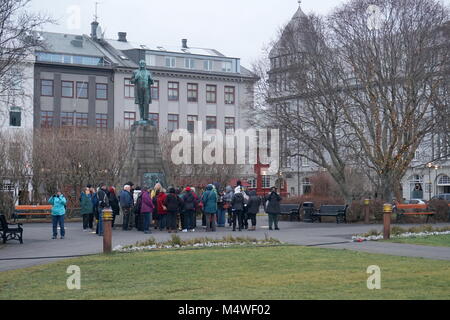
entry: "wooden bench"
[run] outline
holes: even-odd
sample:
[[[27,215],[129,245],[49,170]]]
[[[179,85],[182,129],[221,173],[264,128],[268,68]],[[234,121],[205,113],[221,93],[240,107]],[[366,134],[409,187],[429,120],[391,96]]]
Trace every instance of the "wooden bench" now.
[[[1,214],[3,215],[0,215],[0,233],[2,240],[4,244],[8,241],[11,240],[16,240],[23,244],[23,231],[22,224],[9,224],[6,219],[5,215]],[[17,227],[11,227],[9,226],[14,226],[12,225],[17,225]]]
[[[396,218],[396,222],[398,223],[405,217],[403,216],[414,215],[426,215],[427,217],[426,222],[428,223],[430,217],[434,216],[435,212],[435,211],[426,204],[396,204],[395,208]]]
[[[51,215],[52,206],[50,205],[18,205],[20,206],[15,206],[15,211],[13,216],[15,221],[20,217],[26,217],[26,218],[30,216],[33,217],[42,216],[46,216],[46,217]]]
[[[290,219],[290,221],[293,221],[294,220],[294,216],[299,222],[300,220],[300,213],[301,205],[299,204],[280,204],[280,214],[283,215],[289,215]]]
[[[312,217],[313,221],[317,221],[322,222],[322,217],[336,217],[336,221],[338,225],[340,223],[342,222],[346,223],[347,222],[346,218],[346,214],[348,207],[348,205],[322,205],[319,210],[314,213]]]

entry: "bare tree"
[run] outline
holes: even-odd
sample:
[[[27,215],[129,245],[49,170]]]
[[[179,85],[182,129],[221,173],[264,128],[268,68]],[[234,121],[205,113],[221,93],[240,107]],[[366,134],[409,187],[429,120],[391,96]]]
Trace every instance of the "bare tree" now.
[[[17,92],[18,83],[23,77],[23,64],[34,52],[36,48],[42,47],[42,43],[36,33],[42,26],[48,23],[53,23],[52,19],[45,15],[37,13],[31,13],[27,11],[27,6],[31,0],[0,0],[0,104],[6,105]]]
[[[262,107],[258,105],[255,111],[265,120],[266,125],[279,127],[285,130],[286,150],[291,150],[290,154],[299,154],[326,169],[338,184],[344,197],[348,200],[350,196],[348,173],[355,169],[367,173],[367,177],[379,189],[384,200],[391,200],[395,189],[408,168],[418,147],[437,125],[433,112],[445,115],[440,104],[435,103],[446,77],[445,71],[448,63],[448,38],[442,37],[442,31],[449,16],[448,9],[435,0],[352,0],[338,8],[330,16],[323,18],[315,15],[299,17],[284,28],[276,45],[270,56],[272,60],[271,72],[262,88],[266,104]],[[371,4],[381,9],[377,14],[377,29],[370,28],[369,20]]]

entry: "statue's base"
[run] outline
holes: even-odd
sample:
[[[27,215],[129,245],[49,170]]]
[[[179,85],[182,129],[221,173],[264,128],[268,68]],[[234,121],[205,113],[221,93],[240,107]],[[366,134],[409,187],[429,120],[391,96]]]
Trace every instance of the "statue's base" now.
[[[158,130],[150,121],[137,122],[131,127],[129,152],[127,157],[129,160],[125,166],[122,175],[122,182],[125,183],[131,180],[135,185],[135,187],[139,186],[142,188],[153,188],[157,182],[161,182],[165,183],[164,174],[164,168],[160,145],[159,141]]]

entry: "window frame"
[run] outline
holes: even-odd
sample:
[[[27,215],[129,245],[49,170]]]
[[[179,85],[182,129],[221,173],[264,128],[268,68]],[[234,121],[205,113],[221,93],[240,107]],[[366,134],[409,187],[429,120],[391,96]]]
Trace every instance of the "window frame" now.
[[[54,97],[54,80],[46,79],[41,79],[40,81],[41,87],[41,91],[40,89],[41,96],[48,97]],[[50,82],[51,84],[51,95],[49,95],[43,94],[43,88],[45,87],[49,87],[49,85],[43,85],[43,82]]]
[[[224,89],[224,103],[227,105],[235,105],[236,103],[236,87],[234,86],[225,86]],[[228,102],[227,97],[230,95],[232,95],[232,102]],[[232,92],[227,92],[227,89],[232,89]]]
[[[77,99],[89,99],[89,82],[81,81],[77,81],[75,85],[76,94],[75,95]],[[79,84],[84,85],[86,85],[86,97],[80,96],[79,95],[80,90],[79,92],[78,86]]]
[[[207,84],[206,87],[206,103],[209,104],[217,104],[217,85],[209,84]],[[208,94],[214,94],[214,101],[210,100],[207,99],[209,99]],[[213,89],[214,87],[214,91],[208,89],[212,87]]]
[[[60,126],[63,127],[74,127],[74,112],[61,112],[60,115]],[[63,122],[64,119],[70,119],[70,123],[72,124],[67,125],[63,124],[64,120]],[[62,115],[70,115],[68,114],[72,115],[70,117],[64,116]]]
[[[199,97],[199,87],[198,83],[187,83],[187,102],[194,103],[198,103]],[[195,100],[190,100],[190,93],[195,93]],[[190,86],[195,86],[195,89],[191,89]]]
[[[169,133],[174,132],[174,131],[179,129],[179,118],[180,118],[178,114],[168,114],[168,124],[168,128],[167,128]],[[171,123],[176,123],[176,129],[172,130],[170,130],[170,126],[169,125]],[[169,117],[174,116],[176,117],[176,120],[173,120]]]
[[[62,80],[61,83],[61,97],[64,98],[74,98],[74,81],[66,80]],[[64,89],[68,89],[70,87],[64,86],[65,83],[68,84],[70,83],[71,85],[71,96],[65,96],[64,93]]]
[[[104,101],[108,100],[109,88],[108,83],[96,83],[96,90],[95,94],[96,96],[96,100],[100,100]],[[99,90],[99,85],[102,86],[103,84],[106,88],[103,90],[104,89],[100,89],[100,91],[105,91],[105,98],[99,98],[98,94]]]
[[[180,82],[170,81],[168,83],[168,92],[167,90],[168,96],[168,101],[177,102],[179,101],[180,86]],[[170,93],[174,91],[172,90],[176,90],[176,95],[177,93],[176,99],[171,98],[171,97]],[[176,88],[170,88],[171,83],[172,84],[176,84]]]
[[[99,129],[104,129],[108,128],[108,114],[102,113],[96,113],[96,128]],[[105,118],[102,117],[105,116]]]
[[[131,78],[124,78],[124,97],[127,99],[134,99],[135,97],[135,91],[134,87],[135,85],[131,83]],[[129,90],[129,95],[126,94],[128,94],[127,89]],[[129,84],[127,84],[127,81],[129,81]]]
[[[151,113],[150,111],[149,115],[149,119],[155,121],[156,121],[156,126],[159,131],[160,123],[160,117],[159,113]],[[154,119],[153,120],[152,115],[156,115],[156,119]]]
[[[41,117],[40,123],[40,127],[43,128],[49,128],[53,127],[54,115],[54,111],[51,111],[41,110],[40,118]],[[46,125],[43,125],[44,121],[42,120],[45,119],[45,123]],[[47,125],[48,123],[51,125]],[[48,115],[51,114],[51,116]]]
[[[233,133],[231,134],[234,134],[236,130],[236,118],[234,117],[225,117],[225,123],[224,121],[225,129],[225,134],[228,134],[227,131],[229,128],[226,127],[232,123],[228,121],[226,121],[231,119],[233,120],[232,125],[233,123]]]
[[[136,121],[136,112],[130,111],[124,111],[124,127],[127,128],[131,128],[131,127]],[[134,116],[133,118],[129,117],[126,117],[128,113],[128,115],[132,115]],[[128,126],[127,123],[129,122],[130,122]],[[129,121],[133,121],[132,123]]]
[[[198,115],[188,115],[187,118],[187,131],[192,134],[196,133],[195,132],[195,123],[198,122]],[[192,124],[193,124],[193,129],[194,130],[190,131],[189,125]]]
[[[206,130],[217,130],[217,116],[206,116]],[[214,123],[214,127],[213,128],[209,128],[209,124],[211,123]],[[210,121],[210,119],[214,119],[214,122]]]
[[[152,100],[159,101],[160,99],[160,81],[158,80],[154,80],[154,84],[151,85],[151,92]],[[154,97],[153,93],[155,89],[157,93],[157,97]],[[157,84],[156,86],[154,85]]]

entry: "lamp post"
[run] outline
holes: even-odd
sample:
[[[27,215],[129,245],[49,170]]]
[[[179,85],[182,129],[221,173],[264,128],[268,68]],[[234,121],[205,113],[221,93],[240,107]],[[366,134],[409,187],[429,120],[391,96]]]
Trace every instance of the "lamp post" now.
[[[429,179],[428,188],[429,196],[429,200],[431,200],[431,191],[432,187],[431,178],[431,169],[433,166],[433,165],[431,162],[427,164],[428,169],[429,173]]]
[[[435,172],[435,180],[437,184],[437,179],[439,166],[437,164],[434,166]],[[436,194],[436,188],[434,194],[435,196]],[[431,190],[430,191],[431,193]],[[430,199],[431,201],[431,198]]]

